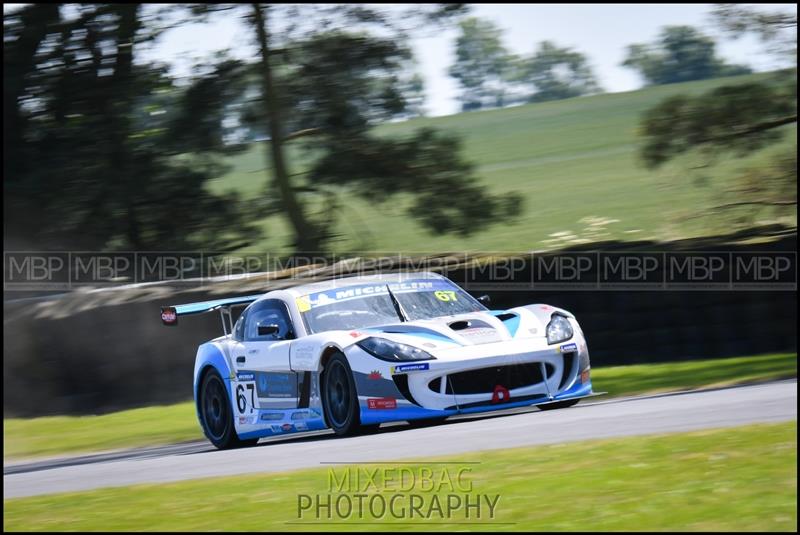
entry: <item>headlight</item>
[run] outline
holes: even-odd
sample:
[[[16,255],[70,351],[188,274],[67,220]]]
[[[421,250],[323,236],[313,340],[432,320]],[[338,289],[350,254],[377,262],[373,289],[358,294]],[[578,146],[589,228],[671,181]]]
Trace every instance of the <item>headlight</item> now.
[[[550,321],[547,326],[546,331],[547,340],[548,344],[555,344],[569,339],[573,337],[573,329],[568,319],[560,314],[553,314]]]
[[[420,349],[404,344],[377,337],[369,337],[356,344],[362,349],[379,359],[392,362],[429,360],[436,359],[432,355]]]

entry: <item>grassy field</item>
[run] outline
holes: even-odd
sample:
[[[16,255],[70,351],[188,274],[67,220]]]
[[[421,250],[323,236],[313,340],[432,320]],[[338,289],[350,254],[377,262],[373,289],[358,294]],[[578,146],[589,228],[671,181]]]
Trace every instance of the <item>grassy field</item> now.
[[[592,382],[594,391],[608,391],[609,397],[614,396],[694,389],[702,387],[719,387],[759,381],[797,376],[797,353],[747,357],[624,366],[620,366],[592,369]]]
[[[469,529],[499,531],[536,530],[575,531],[797,531],[797,459],[796,422],[687,433],[617,439],[474,453],[467,457],[419,460],[419,464],[402,464],[408,475],[400,484],[398,467],[381,465],[393,482],[380,472],[373,485],[363,484],[340,491],[330,474],[341,481],[347,467],[323,468],[278,474],[216,478],[161,485],[143,485],[4,501],[4,530],[79,530],[83,531],[196,530],[286,531],[295,530],[417,531]],[[387,501],[397,495],[394,516],[381,512],[380,506],[333,509],[330,520],[322,508],[319,515],[308,504],[344,495],[347,504],[358,503],[358,493],[365,494],[364,505],[379,494]],[[465,509],[447,495],[485,504],[467,518]],[[432,474],[428,481],[452,481],[433,490],[420,479],[425,468]],[[411,515],[412,493],[420,507]],[[452,504],[439,510],[432,508],[434,503]],[[416,513],[431,515],[426,521]]]
[[[169,444],[201,439],[203,435],[198,423],[193,402],[184,402],[178,404],[129,410],[98,416],[59,416],[28,419],[4,419],[3,443],[4,459],[37,457],[84,452],[94,452],[141,446]]]
[[[729,220],[698,217],[720,202],[720,192],[728,186],[737,169],[749,164],[766,162],[777,152],[796,147],[796,126],[787,126],[785,141],[742,160],[727,156],[711,168],[690,170],[699,163],[688,158],[677,160],[654,172],[641,166],[637,153],[641,140],[637,133],[641,113],[666,97],[679,93],[696,94],[720,85],[751,80],[764,75],[754,75],[656,87],[630,92],[603,95],[435,118],[424,118],[380,126],[381,135],[403,136],[422,126],[432,126],[458,134],[464,139],[464,156],[475,164],[477,175],[495,192],[517,191],[525,197],[525,211],[519,219],[499,224],[468,238],[428,235],[404,215],[408,199],[398,198],[380,206],[344,191],[339,201],[345,206],[336,230],[343,236],[331,246],[336,251],[366,250],[396,252],[541,250],[598,240],[669,239],[710,235],[731,231]],[[209,184],[213,191],[236,190],[246,198],[275,194],[266,190],[268,167],[265,163],[267,147],[260,144],[230,160],[232,171]],[[247,251],[287,251],[291,231],[281,216],[263,218],[264,238]],[[296,147],[290,147],[291,172],[303,171],[304,160]],[[773,221],[771,214],[760,214],[755,223]],[[328,206],[315,206],[312,199],[307,205],[310,210],[326,211]],[[796,213],[781,221],[795,226]]]
[[[26,458],[84,452],[92,452],[140,446],[166,444],[201,439],[202,435],[192,402],[131,410],[99,416],[71,417],[65,416],[30,419],[4,419],[3,459]],[[607,391],[611,397],[647,392],[656,392],[735,384],[745,382],[797,376],[797,354],[775,354],[761,356],[599,368],[592,369],[593,388],[597,391]]]

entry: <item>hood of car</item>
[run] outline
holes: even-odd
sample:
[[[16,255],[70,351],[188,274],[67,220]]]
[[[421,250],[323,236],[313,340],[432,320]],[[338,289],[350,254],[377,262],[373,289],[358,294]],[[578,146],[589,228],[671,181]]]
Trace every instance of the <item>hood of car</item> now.
[[[379,336],[399,342],[429,349],[476,345],[500,342],[522,337],[544,336],[545,328],[534,314],[527,313],[523,310],[512,310],[514,311],[475,312],[429,319],[411,321],[373,327],[364,330],[364,334],[371,336]]]

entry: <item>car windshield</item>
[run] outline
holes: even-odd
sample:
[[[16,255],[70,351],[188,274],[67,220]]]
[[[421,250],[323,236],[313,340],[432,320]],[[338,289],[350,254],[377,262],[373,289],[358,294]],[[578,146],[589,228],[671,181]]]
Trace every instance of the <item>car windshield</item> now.
[[[332,330],[346,330],[363,328],[401,321],[389,292],[393,295],[410,321],[487,310],[480,303],[458,287],[448,281],[435,279],[420,279],[391,283],[375,283],[341,287],[297,297],[296,302],[310,332],[314,333]]]

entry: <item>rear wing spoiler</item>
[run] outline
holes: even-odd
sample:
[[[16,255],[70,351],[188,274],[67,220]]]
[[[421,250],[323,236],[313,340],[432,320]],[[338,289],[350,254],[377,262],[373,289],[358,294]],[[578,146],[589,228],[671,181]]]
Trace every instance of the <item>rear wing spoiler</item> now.
[[[250,304],[265,294],[258,294],[247,296],[237,297],[201,302],[191,303],[161,307],[161,319],[163,324],[169,326],[176,326],[178,323],[178,317],[180,316],[205,313],[217,310],[220,310],[224,333],[227,334],[232,331],[232,318],[230,313],[230,309],[235,306],[241,306]]]

